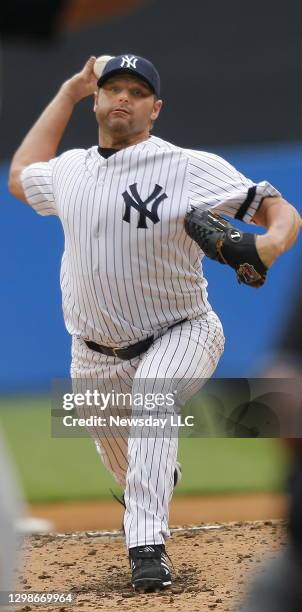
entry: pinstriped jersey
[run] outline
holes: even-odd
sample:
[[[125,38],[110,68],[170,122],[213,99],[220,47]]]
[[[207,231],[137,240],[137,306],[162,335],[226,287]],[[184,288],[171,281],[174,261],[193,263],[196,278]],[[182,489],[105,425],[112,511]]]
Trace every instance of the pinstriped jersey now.
[[[61,268],[61,284],[64,316],[67,329],[72,334],[110,346],[125,346],[148,336],[154,331],[166,327],[176,321],[201,315],[211,310],[207,295],[207,283],[203,274],[201,262],[203,254],[198,245],[187,236],[184,227],[184,216],[192,206],[202,206],[250,222],[263,197],[280,195],[278,191],[267,182],[254,183],[217,155],[181,148],[152,135],[147,140],[121,150],[107,158],[101,156],[96,146],[68,151],[48,162],[34,163],[24,169],[21,176],[23,188],[29,204],[41,215],[58,215],[63,227],[65,242]]]

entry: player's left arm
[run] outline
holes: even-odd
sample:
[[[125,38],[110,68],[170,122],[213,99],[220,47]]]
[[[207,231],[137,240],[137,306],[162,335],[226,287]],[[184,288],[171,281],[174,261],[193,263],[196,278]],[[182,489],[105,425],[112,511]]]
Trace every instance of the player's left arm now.
[[[253,218],[253,222],[266,228],[267,232],[263,235],[256,236],[256,245],[258,253],[265,266],[270,267],[279,256],[293,246],[299,234],[301,228],[302,222],[300,215],[295,208],[281,197],[265,197]]]

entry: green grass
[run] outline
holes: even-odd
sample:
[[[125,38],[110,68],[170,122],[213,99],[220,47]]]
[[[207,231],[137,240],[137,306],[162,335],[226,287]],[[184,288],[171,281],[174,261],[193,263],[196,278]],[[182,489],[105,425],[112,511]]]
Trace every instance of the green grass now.
[[[0,423],[17,466],[27,499],[32,502],[43,502],[69,500],[98,499],[110,497],[110,486],[118,492],[118,486],[115,481],[103,467],[90,439],[60,439],[51,437],[50,408],[50,399],[46,397],[18,397],[2,398],[0,402]],[[184,478],[176,493],[197,495],[209,493],[221,493],[276,490],[281,488],[286,467],[286,457],[278,440],[256,439],[193,438],[189,439],[182,438],[179,447],[179,458],[182,462]]]

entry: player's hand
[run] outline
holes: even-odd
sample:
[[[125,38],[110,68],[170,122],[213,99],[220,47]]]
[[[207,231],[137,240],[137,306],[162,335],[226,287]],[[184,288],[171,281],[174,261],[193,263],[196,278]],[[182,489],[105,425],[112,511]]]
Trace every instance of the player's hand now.
[[[256,246],[258,254],[261,260],[267,268],[270,268],[276,260],[282,253],[281,247],[279,247],[277,241],[273,239],[273,237],[269,233],[262,235],[258,235],[256,238]]]
[[[93,68],[96,60],[96,56],[91,56],[85,64],[81,72],[77,73],[63,84],[62,89],[72,100],[75,104],[82,99],[91,95],[97,90],[97,79],[93,71]]]

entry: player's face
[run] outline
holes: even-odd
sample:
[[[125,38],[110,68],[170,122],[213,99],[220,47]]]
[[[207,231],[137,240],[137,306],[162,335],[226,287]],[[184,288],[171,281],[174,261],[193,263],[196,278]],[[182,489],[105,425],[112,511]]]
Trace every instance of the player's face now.
[[[126,75],[119,76],[119,75],[108,80],[99,91],[96,99],[94,108],[99,126],[109,132],[124,135],[133,135],[142,133],[149,130],[153,121],[155,121],[160,111],[162,101],[156,99],[150,88],[142,80]]]

